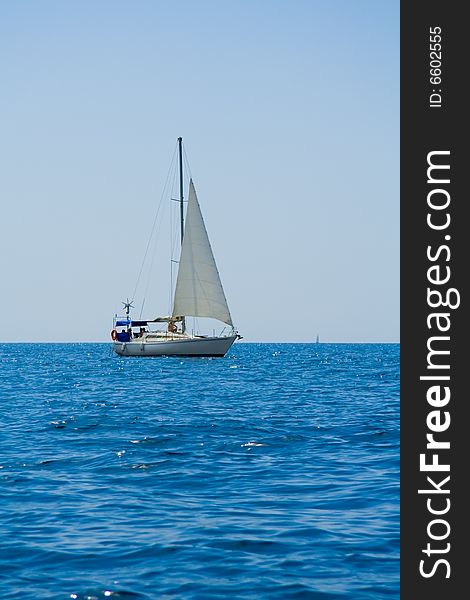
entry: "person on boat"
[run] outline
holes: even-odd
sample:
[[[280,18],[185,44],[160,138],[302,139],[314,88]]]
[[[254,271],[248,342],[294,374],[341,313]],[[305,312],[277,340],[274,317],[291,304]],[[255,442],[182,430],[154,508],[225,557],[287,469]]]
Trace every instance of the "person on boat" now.
[[[171,333],[176,333],[177,331],[177,327],[175,322],[173,321],[169,321],[168,326],[168,331]]]
[[[117,333],[116,338],[117,336],[117,341],[122,342],[122,343],[130,341],[130,336],[128,331],[126,332],[127,331],[123,328],[120,332]]]

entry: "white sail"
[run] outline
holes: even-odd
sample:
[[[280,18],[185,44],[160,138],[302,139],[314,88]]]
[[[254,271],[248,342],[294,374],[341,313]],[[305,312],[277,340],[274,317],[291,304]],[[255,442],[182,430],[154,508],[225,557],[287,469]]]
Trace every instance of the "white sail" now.
[[[182,315],[200,317],[208,317],[217,319],[233,327],[231,317],[203,219],[192,180],[189,189],[188,204],[179,266],[175,290],[173,309],[173,315],[177,316]]]

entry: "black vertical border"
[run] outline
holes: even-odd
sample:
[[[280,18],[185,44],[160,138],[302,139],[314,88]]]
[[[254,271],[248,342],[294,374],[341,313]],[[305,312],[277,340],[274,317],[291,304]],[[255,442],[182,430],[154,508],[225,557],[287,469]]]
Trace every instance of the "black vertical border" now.
[[[469,318],[466,310],[470,272],[470,218],[466,218],[466,206],[470,204],[470,194],[465,188],[470,141],[468,112],[470,105],[465,96],[470,78],[470,26],[463,15],[465,3],[429,0],[401,3],[400,26],[401,30],[400,51],[400,141],[401,313],[401,587],[401,600],[415,600],[419,598],[449,600],[467,597],[470,568],[467,564],[469,525],[465,513],[470,504],[470,491],[466,491],[466,479],[470,469],[466,464],[470,457],[470,423],[468,419],[469,394],[465,384],[465,373],[470,371],[470,346],[466,344]],[[430,488],[425,477],[433,473],[420,473],[419,454],[426,452],[427,416],[432,407],[427,403],[426,392],[431,383],[420,381],[420,376],[427,373],[427,343],[431,333],[426,322],[428,314],[434,311],[427,305],[427,270],[431,264],[425,255],[428,245],[434,248],[447,243],[451,251],[450,261],[439,261],[451,268],[450,286],[459,290],[461,301],[459,308],[449,310],[451,321],[449,348],[451,354],[443,359],[449,364],[451,399],[445,410],[450,410],[451,427],[438,438],[450,441],[450,450],[440,451],[440,462],[450,462],[450,510],[444,517],[451,527],[449,537],[440,542],[429,539],[426,529],[433,517],[426,508],[427,496],[418,494],[418,489]],[[427,154],[436,150],[450,150],[450,183],[446,188],[451,196],[450,212],[451,224],[445,232],[432,231],[427,225],[427,195],[431,188],[427,181]],[[439,86],[430,83],[430,30],[433,26],[442,29],[442,81]],[[450,577],[446,578],[447,568],[441,563],[432,577],[424,578],[419,571],[420,561],[425,558],[427,571],[440,557],[449,561]],[[429,99],[433,89],[441,90],[442,107],[431,109]],[[450,542],[449,552],[432,554],[430,559],[423,552],[428,542],[435,548],[443,549]],[[434,495],[436,505],[444,506],[444,495]],[[447,474],[435,473],[435,481],[441,481]],[[445,234],[451,235],[451,240],[444,240]],[[445,531],[435,526],[434,532]]]

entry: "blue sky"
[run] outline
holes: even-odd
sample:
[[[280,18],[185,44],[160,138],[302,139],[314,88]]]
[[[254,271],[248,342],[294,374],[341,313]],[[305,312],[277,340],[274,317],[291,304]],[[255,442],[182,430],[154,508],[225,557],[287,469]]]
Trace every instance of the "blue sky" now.
[[[113,315],[133,290],[178,135],[182,136],[233,319],[247,341],[313,341],[318,333],[324,342],[399,342],[399,2],[321,0],[212,2],[108,1],[28,1],[0,3],[0,59],[2,75],[0,145],[2,224],[0,259],[3,286],[0,298],[4,341],[107,341]],[[168,309],[167,274],[155,273],[154,297],[145,300],[157,313]]]

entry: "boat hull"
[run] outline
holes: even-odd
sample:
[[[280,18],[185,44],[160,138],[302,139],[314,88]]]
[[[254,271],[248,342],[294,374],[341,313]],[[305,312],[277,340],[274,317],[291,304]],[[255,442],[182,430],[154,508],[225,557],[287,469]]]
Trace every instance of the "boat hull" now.
[[[221,357],[225,355],[237,337],[237,335],[223,337],[216,337],[163,340],[133,340],[129,342],[113,342],[113,351],[120,356],[192,356]]]

